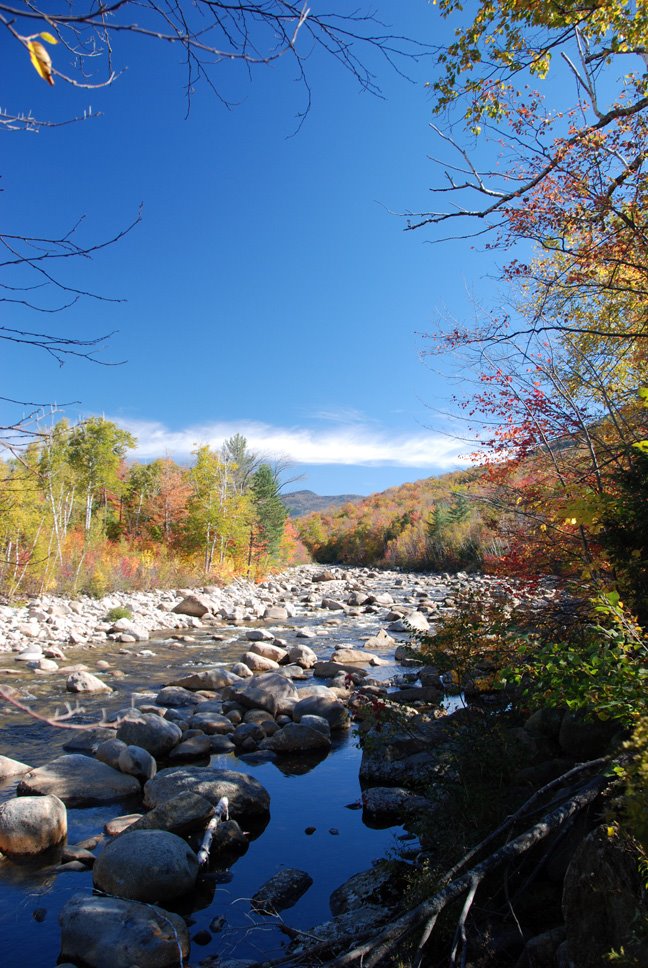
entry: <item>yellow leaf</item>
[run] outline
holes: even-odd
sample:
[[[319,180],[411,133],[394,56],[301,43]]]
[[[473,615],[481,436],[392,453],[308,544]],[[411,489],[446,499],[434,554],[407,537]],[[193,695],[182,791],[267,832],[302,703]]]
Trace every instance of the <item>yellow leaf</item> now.
[[[55,45],[59,42],[51,33],[47,32],[41,32],[39,35],[41,39],[45,40],[48,44]]]
[[[53,87],[54,81],[52,74],[52,64],[50,56],[46,49],[37,41],[27,41],[27,48],[29,52],[32,65],[41,78],[45,80]]]

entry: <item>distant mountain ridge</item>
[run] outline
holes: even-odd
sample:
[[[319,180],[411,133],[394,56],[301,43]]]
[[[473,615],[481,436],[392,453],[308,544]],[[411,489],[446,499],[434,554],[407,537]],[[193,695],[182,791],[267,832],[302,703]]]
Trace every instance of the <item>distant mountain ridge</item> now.
[[[351,494],[328,496],[319,495],[310,490],[301,490],[281,495],[282,500],[288,511],[290,517],[299,517],[314,512],[319,512],[328,509],[341,506],[348,503],[353,503],[363,500],[363,496]]]

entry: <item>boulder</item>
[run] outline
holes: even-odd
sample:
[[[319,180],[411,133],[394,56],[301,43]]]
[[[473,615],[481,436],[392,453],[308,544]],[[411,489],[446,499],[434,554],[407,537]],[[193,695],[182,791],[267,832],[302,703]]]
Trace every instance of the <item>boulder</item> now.
[[[396,640],[388,634],[387,630],[382,629],[375,635],[366,640],[365,645],[366,648],[378,651],[392,650],[396,644]]]
[[[287,868],[280,871],[268,880],[253,896],[251,900],[251,907],[259,913],[273,915],[282,910],[292,907],[303,895],[313,883],[312,877],[306,872],[291,868]]]
[[[436,809],[433,802],[402,787],[372,787],[363,791],[362,798],[364,809],[367,815],[378,818],[382,821],[391,820],[390,826],[402,825],[403,820],[419,817],[423,813],[431,813]]]
[[[288,656],[288,652],[283,647],[266,642],[255,642],[249,647],[249,652],[254,653],[264,658],[272,660],[277,663],[283,662]]]
[[[133,822],[129,825],[128,830],[164,830],[182,836],[204,828],[215,812],[215,806],[204,797],[190,791],[186,791],[156,807]]]
[[[36,855],[64,841],[67,835],[67,813],[65,805],[56,795],[18,797],[0,805],[0,851],[10,856]]]
[[[104,741],[98,746],[95,754],[97,759],[114,769],[119,771],[119,758],[121,753],[128,748],[127,744],[120,740],[113,738]]]
[[[117,733],[117,738],[129,745],[136,745],[146,750],[157,759],[165,756],[180,740],[182,736],[182,731],[178,725],[154,714],[145,713],[137,720],[126,720],[120,726]]]
[[[201,618],[211,610],[211,603],[206,599],[195,594],[191,594],[182,599],[172,610],[176,614],[186,615],[198,618]]]
[[[149,968],[178,968],[188,956],[190,946],[188,930],[183,917],[151,905],[112,897],[87,896],[78,894],[69,899],[61,911],[59,918],[61,929],[61,958],[93,968]]]
[[[96,676],[88,672],[78,671],[70,674],[66,682],[66,690],[75,693],[84,693],[113,692],[112,688]]]
[[[170,682],[168,686],[176,686],[188,690],[205,690],[216,691],[234,684],[238,682],[240,677],[234,673],[221,667],[210,669],[204,669]]]
[[[189,766],[191,767],[173,767],[162,770],[151,780],[146,783],[144,789],[144,802],[147,807],[155,807],[172,799],[185,791],[197,793],[206,798],[215,806],[223,796],[228,796],[230,813],[238,818],[245,817],[263,816],[269,812],[270,797],[266,789],[253,776],[229,770],[221,770],[205,767]]]
[[[168,756],[170,762],[175,762],[208,757],[211,753],[211,741],[210,737],[203,733],[188,737],[175,746]]]
[[[334,678],[340,674],[344,675],[347,674],[357,677],[365,677],[367,674],[366,670],[359,668],[358,666],[347,663],[340,663],[330,660],[328,661],[318,661],[313,669],[315,676],[322,678]]]
[[[93,884],[95,888],[108,894],[145,902],[166,901],[186,894],[194,888],[198,874],[199,866],[197,857],[186,842],[175,834],[161,830],[135,830],[131,828],[107,845],[96,861],[93,870]]]
[[[254,673],[265,673],[279,669],[279,663],[272,659],[264,657],[254,652],[248,651],[243,654],[240,661],[247,666]]]
[[[279,673],[268,673],[254,678],[240,686],[236,686],[231,689],[231,696],[241,705],[247,708],[259,708],[267,710],[274,716],[285,711],[291,710],[298,695],[296,688],[291,681]]]
[[[166,686],[159,691],[155,699],[156,705],[167,707],[184,707],[194,705],[203,702],[205,698],[198,695],[193,691],[179,686]]]
[[[119,772],[104,763],[81,754],[68,754],[57,758],[45,766],[34,769],[24,776],[18,785],[17,792],[19,796],[32,795],[53,795],[58,797],[69,807],[83,806],[106,802],[113,802],[139,793],[140,786],[136,778]]]
[[[566,711],[562,717],[559,734],[559,744],[563,752],[568,756],[579,761],[583,761],[595,758],[602,755],[606,752],[613,737],[618,730],[618,725],[612,720],[601,720],[597,718],[588,719],[582,713]]]
[[[563,911],[569,955],[575,968],[589,968],[607,963],[607,956],[612,949],[623,949],[631,964],[648,964],[648,939],[638,928],[642,921],[646,923],[648,912],[635,850],[617,835],[609,836],[609,827],[602,825],[590,833],[578,847],[566,872],[563,888]]]
[[[298,665],[304,669],[310,669],[317,663],[317,656],[315,652],[306,645],[296,644],[291,647],[288,651],[288,661],[292,664]]]
[[[228,717],[219,713],[198,711],[190,720],[190,727],[193,729],[199,729],[208,735],[223,735],[231,733],[234,729],[234,725]]]
[[[272,751],[279,754],[288,754],[296,752],[317,751],[328,751],[331,747],[330,737],[318,729],[314,729],[299,723],[289,723],[277,731],[274,735],[263,740],[259,745],[260,749]]]
[[[274,605],[275,606],[268,606],[263,613],[263,619],[269,621],[276,621],[280,622],[285,621],[289,618],[289,613],[286,607]]]
[[[6,756],[0,755],[0,780],[26,773],[30,771],[33,767],[19,761]]]
[[[152,778],[157,773],[157,766],[154,757],[147,751],[141,747],[134,745],[127,745],[120,753],[118,757],[118,769],[123,773],[134,776],[145,781]]]
[[[344,914],[362,909],[366,904],[379,905],[386,905],[395,901],[393,888],[395,872],[395,862],[382,860],[376,863],[372,868],[353,875],[330,895],[329,903],[332,914],[337,917]]]
[[[315,716],[324,718],[332,730],[344,729],[350,725],[350,718],[348,710],[345,705],[338,700],[320,696],[310,696],[298,701],[293,710],[293,720],[298,724],[304,716]]]
[[[274,641],[275,635],[267,629],[257,628],[259,629],[250,629],[245,632],[245,636],[246,640],[254,642],[266,642],[270,643]]]
[[[346,664],[344,663],[367,665],[371,663],[372,656],[371,653],[361,650],[348,647],[341,647],[336,649],[330,660],[337,663]]]

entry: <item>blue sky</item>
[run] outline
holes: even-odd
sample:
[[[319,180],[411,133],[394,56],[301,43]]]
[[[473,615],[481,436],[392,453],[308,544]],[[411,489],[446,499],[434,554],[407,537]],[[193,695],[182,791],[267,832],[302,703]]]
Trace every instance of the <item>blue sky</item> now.
[[[424,83],[435,75],[434,57],[407,66],[411,82],[374,61],[385,99],[370,96],[334,62],[315,54],[307,64],[314,102],[303,126],[294,134],[304,95],[288,62],[256,69],[250,82],[231,65],[222,65],[222,90],[237,105],[228,111],[206,89],[196,91],[188,120],[178,55],[154,46],[120,41],[116,58],[129,68],[108,90],[93,92],[46,87],[21,52],[0,38],[0,77],[6,106],[60,118],[91,108],[102,117],[38,134],[4,133],[0,204],[5,230],[60,234],[84,215],[80,239],[106,238],[128,225],[142,204],[142,220],[127,237],[89,260],[62,268],[70,283],[124,302],[84,300],[62,313],[45,317],[15,306],[0,307],[1,324],[85,337],[114,332],[101,356],[107,362],[126,361],[120,366],[98,366],[73,359],[61,367],[44,353],[9,347],[3,350],[3,396],[64,404],[71,419],[101,413],[135,432],[142,460],[165,454],[188,461],[193,447],[242,432],[259,453],[289,458],[303,479],[287,488],[306,487],[322,493],[368,493],[455,467],[471,446],[452,437],[455,426],[443,416],[457,387],[443,361],[435,360],[435,370],[421,361],[422,337],[440,318],[473,316],[473,302],[495,292],[493,259],[458,241],[432,246],[423,232],[407,233],[395,212],[428,207],[432,181],[431,99]],[[395,31],[435,45],[449,35],[435,7],[422,0],[379,0],[370,5]]]

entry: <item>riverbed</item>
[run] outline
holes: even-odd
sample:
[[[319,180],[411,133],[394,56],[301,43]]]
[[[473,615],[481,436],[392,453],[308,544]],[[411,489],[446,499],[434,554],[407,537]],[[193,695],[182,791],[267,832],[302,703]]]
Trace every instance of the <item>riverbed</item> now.
[[[263,884],[283,867],[307,871],[314,884],[283,916],[290,927],[306,930],[330,919],[329,895],[353,874],[368,869],[374,860],[412,845],[402,827],[375,829],[364,820],[358,774],[361,753],[353,729],[335,735],[330,754],[319,760],[305,754],[258,764],[246,762],[233,753],[216,755],[197,763],[253,774],[271,794],[271,818],[261,835],[250,841],[249,851],[228,869],[211,871],[192,898],[184,898],[176,909],[189,919],[193,966],[217,964],[216,958],[270,959],[280,956],[287,942],[277,919],[254,914],[248,901]],[[328,659],[336,645],[362,647],[367,639],[402,615],[428,601],[427,618],[450,597],[461,579],[436,576],[412,576],[356,570],[336,571],[334,580],[312,584],[317,570],[301,569],[287,578],[293,614],[283,622],[220,620],[178,632],[163,628],[152,632],[148,641],[125,644],[112,638],[64,646],[67,666],[82,664],[94,672],[99,661],[102,679],[115,690],[108,694],[82,696],[78,721],[95,721],[131,706],[154,701],[158,689],[171,679],[207,666],[236,663],[247,647],[246,632],[256,627],[268,628],[280,641],[291,642],[306,627],[315,635],[306,641],[319,657]],[[54,872],[55,858],[41,858],[24,865],[0,859],[0,934],[5,968],[49,968],[56,963],[59,950],[58,913],[71,894],[92,892],[92,872]],[[6,706],[0,712],[0,752],[36,767],[55,758],[74,733],[37,722],[18,710]],[[0,685],[11,685],[36,712],[47,715],[74,698],[64,690],[64,676],[38,674],[18,663],[0,679]],[[102,832],[107,820],[138,809],[137,801],[93,807],[68,809],[68,843],[75,844],[100,836],[94,852],[98,855],[108,838]],[[390,595],[393,603],[338,609],[321,606],[324,596],[334,601],[359,588],[373,596]],[[370,676],[384,683],[412,673],[396,662],[393,649],[379,654],[387,663],[369,671]],[[0,786],[0,800],[13,796],[19,776]],[[275,580],[273,595],[285,603],[288,597],[276,593],[283,585]],[[391,630],[396,645],[409,636]]]

